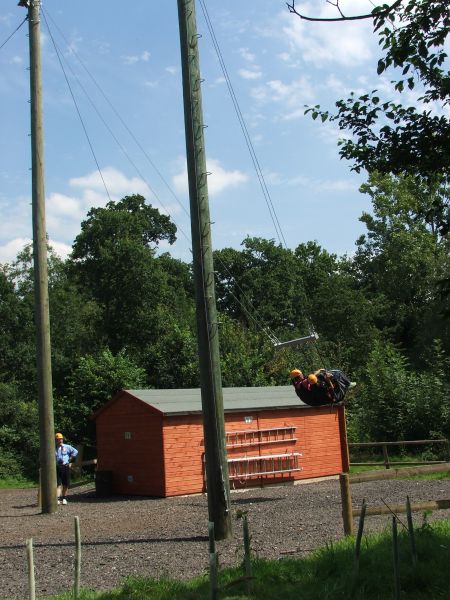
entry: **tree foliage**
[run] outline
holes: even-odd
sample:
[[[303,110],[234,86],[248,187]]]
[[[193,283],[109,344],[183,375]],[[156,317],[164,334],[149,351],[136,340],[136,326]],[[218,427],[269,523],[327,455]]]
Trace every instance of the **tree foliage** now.
[[[411,90],[418,86],[423,92],[419,99],[426,108],[418,108],[382,98],[376,89],[358,96],[353,93],[347,98],[336,101],[337,112],[323,111],[319,105],[307,108],[315,120],[319,115],[322,121],[335,121],[341,130],[350,132],[353,137],[340,140],[340,156],[352,161],[352,168],[358,172],[362,169],[397,175],[413,175],[433,183],[438,178],[448,181],[450,161],[450,123],[445,109],[450,103],[450,71],[446,70],[447,58],[445,46],[450,28],[450,9],[448,3],[441,0],[408,0],[404,2],[395,2],[390,9],[386,4],[374,8],[371,16],[382,53],[377,65],[377,75],[391,69],[395,78],[392,82],[393,90],[400,93],[407,89]],[[439,224],[448,232],[448,221]]]
[[[263,238],[245,238],[240,249],[227,248],[214,252],[223,386],[288,385],[290,370],[293,366],[309,371],[320,367],[341,368],[360,384],[349,402],[350,430],[354,438],[438,437],[450,434],[450,405],[448,397],[450,338],[446,288],[450,272],[448,240],[439,226],[448,210],[448,191],[441,181],[432,186],[411,176],[392,176],[374,172],[360,190],[372,200],[373,213],[361,215],[367,232],[358,239],[354,256],[337,257],[312,240],[291,250]],[[126,197],[121,201],[90,212],[74,245],[73,255],[64,262],[49,251],[49,282],[55,423],[73,442],[95,443],[94,425],[90,415],[123,387],[185,388],[199,386],[198,357],[191,265],[155,250],[159,239],[173,240],[174,226],[140,197]],[[12,264],[0,267],[0,475],[34,474],[38,458],[36,373],[32,253],[28,246]],[[313,327],[320,335],[318,343],[276,351],[270,339],[288,340],[308,334]],[[21,443],[23,431],[27,431],[27,449]]]

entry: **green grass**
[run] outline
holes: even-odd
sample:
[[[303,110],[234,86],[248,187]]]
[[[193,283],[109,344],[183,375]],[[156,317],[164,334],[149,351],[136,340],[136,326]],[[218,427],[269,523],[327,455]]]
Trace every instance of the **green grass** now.
[[[376,462],[376,465],[364,466],[350,466],[350,473],[359,473],[376,470],[385,470],[385,468],[382,455],[361,455],[360,456],[351,458],[351,462]],[[434,473],[411,476],[404,479],[433,480],[446,480],[450,479],[450,472],[444,472],[440,473]],[[411,462],[415,460],[423,460],[420,456],[408,455],[402,455],[389,455],[389,461],[402,463],[403,462]],[[403,464],[391,464],[391,469],[398,468],[403,468]],[[407,469],[409,467],[422,466],[421,464],[417,463],[418,464],[404,465]]]
[[[16,489],[37,488],[38,484],[36,481],[30,480],[23,478],[17,477],[19,478],[8,478],[0,479],[0,489]],[[88,473],[84,473],[81,475],[74,475],[72,478],[71,488],[79,487],[94,482],[93,475]]]
[[[242,568],[220,570],[218,599],[298,600],[383,600],[394,598],[394,591],[391,532],[387,529],[383,534],[371,535],[363,538],[358,578],[352,595],[354,564],[354,538],[348,538],[319,550],[303,559],[290,558],[277,561],[253,560],[253,592],[247,596],[246,584],[242,579]],[[429,600],[448,599],[450,595],[450,525],[448,521],[439,521],[429,524],[425,523],[416,529],[416,543],[418,554],[418,565],[414,569],[411,558],[408,534],[404,531],[399,531],[399,550],[401,593],[402,600]],[[186,582],[167,579],[129,578],[117,589],[107,592],[81,591],[80,600],[210,600],[209,583],[206,575]],[[72,600],[72,594],[52,596],[52,600]]]
[[[22,478],[5,478],[0,480],[0,489],[20,489],[37,487],[37,483],[33,481]]]

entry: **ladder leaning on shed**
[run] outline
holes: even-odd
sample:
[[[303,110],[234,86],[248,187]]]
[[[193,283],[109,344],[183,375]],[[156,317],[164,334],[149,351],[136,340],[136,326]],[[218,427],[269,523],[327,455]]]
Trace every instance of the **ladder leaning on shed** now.
[[[262,454],[232,458],[228,457],[229,480],[243,480],[265,476],[287,474],[303,470],[299,465],[299,457],[303,455],[299,451],[273,454],[261,455]],[[281,443],[294,443],[298,440],[295,436],[296,427],[292,425],[287,425],[281,427],[230,431],[225,434],[227,450],[239,450],[243,448],[252,448],[256,449],[263,445],[275,445]],[[202,459],[205,463],[205,455]]]

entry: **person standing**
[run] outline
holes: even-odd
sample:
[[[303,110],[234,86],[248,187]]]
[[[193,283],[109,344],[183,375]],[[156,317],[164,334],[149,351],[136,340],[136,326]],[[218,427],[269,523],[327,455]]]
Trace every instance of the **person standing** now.
[[[55,433],[55,445],[57,480],[57,503],[60,504],[67,505],[67,497],[71,476],[71,464],[75,459],[78,454],[77,449],[66,443],[65,445],[63,435],[60,433]]]

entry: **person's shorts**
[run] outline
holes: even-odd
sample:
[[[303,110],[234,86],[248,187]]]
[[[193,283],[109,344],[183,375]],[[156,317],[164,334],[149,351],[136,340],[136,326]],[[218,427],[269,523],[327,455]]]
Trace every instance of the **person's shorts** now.
[[[69,466],[70,465],[57,465],[56,472],[57,470],[57,486],[61,486],[68,487],[70,486],[71,470]]]

